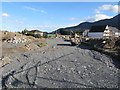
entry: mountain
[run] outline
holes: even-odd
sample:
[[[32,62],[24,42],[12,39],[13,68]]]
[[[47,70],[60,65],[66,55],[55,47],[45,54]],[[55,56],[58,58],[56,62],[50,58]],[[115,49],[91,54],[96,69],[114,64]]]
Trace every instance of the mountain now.
[[[61,28],[53,32],[53,33],[58,32],[58,33],[62,31],[62,32],[65,31],[63,32],[68,32],[68,34],[71,30],[75,32],[82,32],[86,29],[90,29],[92,26],[99,25],[107,25],[118,28],[120,31],[120,14],[119,14],[114,17],[110,19],[98,20],[100,21],[92,22],[84,22],[79,24],[79,25],[71,27]]]

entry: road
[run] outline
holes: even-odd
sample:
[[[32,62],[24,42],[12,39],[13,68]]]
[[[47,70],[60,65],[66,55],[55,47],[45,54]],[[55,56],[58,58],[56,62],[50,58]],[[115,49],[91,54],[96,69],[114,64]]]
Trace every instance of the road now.
[[[88,47],[84,46],[70,46],[70,43],[58,38],[59,39],[48,39],[47,42],[48,46],[43,47],[39,49],[27,52],[21,53],[13,53],[12,55],[8,55],[8,57],[13,60],[12,61],[11,63],[1,68],[2,72],[2,84],[3,88],[118,88],[118,82],[119,77],[118,73],[120,65],[117,61],[106,55],[89,49]]]

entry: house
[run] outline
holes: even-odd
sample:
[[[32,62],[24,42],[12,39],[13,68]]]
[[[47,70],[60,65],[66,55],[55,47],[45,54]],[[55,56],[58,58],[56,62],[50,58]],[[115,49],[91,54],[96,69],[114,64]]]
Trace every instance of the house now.
[[[119,37],[120,35],[120,30],[117,29],[117,28],[106,25],[100,25],[98,26],[92,26],[90,30],[86,30],[83,32],[83,36],[94,37],[98,38],[105,37]]]
[[[104,35],[104,31],[108,31],[110,33],[108,30],[108,26],[104,25],[103,26],[101,25],[97,26],[92,26],[88,33],[88,36],[91,37],[99,37],[97,38],[101,37],[108,36],[107,33]]]
[[[33,33],[36,34],[41,34],[39,35],[43,36],[43,32],[42,32],[38,30],[32,30],[30,31],[26,31],[25,34]]]
[[[43,32],[43,36],[46,36],[46,38],[48,33],[47,32]]]

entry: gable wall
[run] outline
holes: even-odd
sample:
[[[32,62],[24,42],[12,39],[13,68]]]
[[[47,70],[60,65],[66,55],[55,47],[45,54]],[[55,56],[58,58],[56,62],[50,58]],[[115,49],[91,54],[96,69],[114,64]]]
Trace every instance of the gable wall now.
[[[102,37],[103,37],[103,34],[105,33],[101,32],[89,32],[88,35],[90,37],[97,37],[95,38],[99,37],[97,38]]]

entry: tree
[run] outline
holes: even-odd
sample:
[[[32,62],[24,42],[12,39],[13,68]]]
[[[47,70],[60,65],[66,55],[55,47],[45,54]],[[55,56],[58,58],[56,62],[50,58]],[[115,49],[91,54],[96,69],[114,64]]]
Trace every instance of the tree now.
[[[25,28],[22,32],[22,34],[24,34],[29,30],[26,29]]]
[[[68,30],[60,30],[60,33],[63,35],[70,35],[70,31]]]

